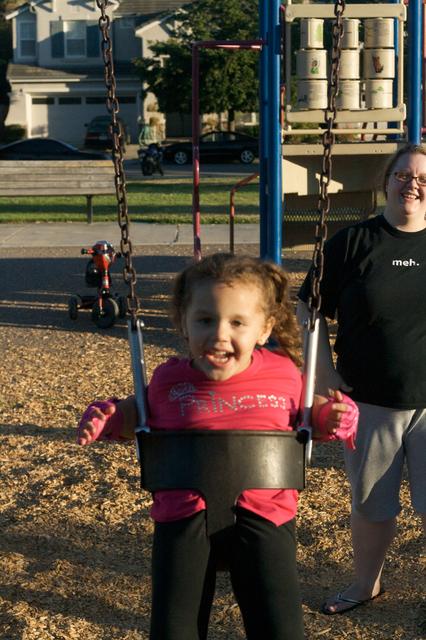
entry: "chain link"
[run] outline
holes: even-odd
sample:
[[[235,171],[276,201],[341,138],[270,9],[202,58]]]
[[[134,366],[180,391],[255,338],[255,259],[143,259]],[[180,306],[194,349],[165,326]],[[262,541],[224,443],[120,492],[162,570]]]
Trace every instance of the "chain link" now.
[[[318,220],[315,231],[315,241],[313,257],[313,264],[311,278],[311,291],[308,300],[310,315],[308,329],[313,330],[317,316],[321,306],[321,298],[320,287],[323,274],[324,260],[324,244],[327,238],[327,225],[326,221],[330,208],[330,198],[328,192],[328,188],[331,181],[332,167],[332,150],[335,140],[335,135],[333,131],[337,111],[336,106],[336,98],[338,91],[343,29],[343,15],[345,7],[345,0],[335,0],[334,12],[335,18],[333,22],[332,39],[332,56],[328,92],[327,108],[325,112],[325,129],[322,137],[323,151],[322,163],[319,184]]]
[[[118,224],[121,230],[121,237],[120,250],[125,260],[125,266],[123,270],[123,278],[129,289],[127,297],[127,308],[131,316],[132,326],[136,328],[137,313],[139,309],[139,301],[135,290],[137,278],[136,272],[132,263],[132,245],[129,234],[130,220],[129,222],[126,184],[123,166],[122,140],[123,134],[121,124],[117,117],[119,110],[119,102],[116,95],[116,86],[112,50],[112,42],[110,32],[110,19],[106,12],[108,0],[96,0],[97,5],[100,10],[99,27],[102,36],[101,51],[104,63],[104,75],[107,92],[106,107],[111,116],[112,156],[114,166]]]

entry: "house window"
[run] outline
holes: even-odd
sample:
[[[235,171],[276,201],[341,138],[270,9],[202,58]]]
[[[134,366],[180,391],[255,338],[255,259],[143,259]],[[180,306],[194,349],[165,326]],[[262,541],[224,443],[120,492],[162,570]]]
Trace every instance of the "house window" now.
[[[79,104],[83,103],[81,97],[75,97],[70,96],[66,97],[59,97],[58,101],[59,105],[71,105]]]
[[[64,21],[65,45],[65,57],[85,57],[86,53],[86,23],[83,21]]]
[[[104,104],[105,106],[106,101],[106,97],[86,97],[86,104]]]
[[[98,23],[90,21],[88,22],[82,20],[80,21],[52,21],[50,24],[51,46],[51,52],[52,58],[74,58],[79,57],[100,58],[100,33]]]
[[[32,58],[36,56],[36,24],[34,19],[23,20],[19,23],[19,52],[21,57]]]
[[[53,97],[32,97],[32,104],[45,105],[51,105],[55,103],[55,101]]]

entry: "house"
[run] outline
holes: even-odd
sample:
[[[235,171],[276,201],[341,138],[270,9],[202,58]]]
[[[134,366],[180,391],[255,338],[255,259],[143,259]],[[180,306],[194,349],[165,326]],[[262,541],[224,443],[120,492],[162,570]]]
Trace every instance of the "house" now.
[[[13,60],[9,65],[7,75],[11,88],[11,102],[6,125],[17,124],[25,127],[28,137],[43,136],[58,138],[77,145],[83,145],[85,126],[95,116],[107,114],[105,99],[104,68],[101,50],[101,34],[98,24],[100,13],[95,0],[28,0],[5,16],[12,23],[13,41]],[[120,105],[120,116],[125,123],[133,142],[137,141],[138,125],[142,119],[149,120],[155,108],[155,97],[149,96],[142,102],[141,93],[141,82],[131,62],[134,57],[149,56],[149,43],[169,38],[168,23],[173,12],[186,3],[179,0],[108,0],[107,12],[110,18],[117,87],[116,92]]]

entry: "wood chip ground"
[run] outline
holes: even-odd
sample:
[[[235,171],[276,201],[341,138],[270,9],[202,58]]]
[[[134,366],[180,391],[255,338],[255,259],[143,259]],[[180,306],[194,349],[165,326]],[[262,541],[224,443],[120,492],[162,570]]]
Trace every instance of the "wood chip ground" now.
[[[131,394],[132,388],[125,320],[120,320],[111,330],[98,330],[86,311],[74,323],[67,318],[68,295],[85,292],[83,277],[85,262],[76,249],[3,250],[0,259],[0,408],[0,639],[5,640],[147,640],[149,627],[151,522],[149,516],[150,496],[140,490],[134,446],[101,444],[80,448],[75,443],[75,426],[82,411],[92,399]],[[398,535],[393,545],[384,572],[385,596],[344,616],[326,617],[318,612],[326,596],[340,590],[351,581],[351,551],[349,525],[349,489],[343,472],[341,450],[337,444],[315,446],[313,467],[308,470],[308,489],[301,494],[298,522],[298,556],[307,640],[419,640],[425,637],[424,564],[420,523],[411,509],[406,481],[403,485]],[[148,373],[169,356],[183,352],[183,345],[176,339],[168,319],[168,297],[173,274],[191,259],[189,247],[136,247],[135,265],[138,273],[138,287],[142,300]],[[242,640],[245,636],[227,576],[219,575],[209,640]],[[309,263],[309,256],[287,253],[284,261],[296,293]],[[117,291],[125,292],[118,267],[112,278]],[[205,247],[206,254],[217,248]]]

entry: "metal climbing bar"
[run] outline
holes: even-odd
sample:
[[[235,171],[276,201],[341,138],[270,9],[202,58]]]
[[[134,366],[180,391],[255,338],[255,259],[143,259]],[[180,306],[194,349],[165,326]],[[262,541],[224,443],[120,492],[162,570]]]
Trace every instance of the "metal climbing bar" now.
[[[230,200],[229,223],[229,249],[232,254],[235,252],[235,195],[238,190],[244,186],[245,186],[259,177],[259,173],[254,173],[247,176],[241,180],[236,183],[232,188],[230,192]]]
[[[270,0],[268,14],[268,29],[266,43],[268,54],[267,78],[261,77],[261,83],[267,83],[268,109],[267,129],[262,134],[267,137],[268,161],[267,184],[268,196],[268,210],[260,212],[261,218],[266,215],[267,220],[266,225],[267,230],[265,247],[261,253],[262,258],[281,264],[282,240],[282,163],[281,140],[281,25],[280,21],[281,5],[280,0]],[[261,66],[261,71],[265,70]]]
[[[408,6],[408,27],[410,35],[410,45],[408,53],[408,66],[409,70],[408,79],[408,91],[410,108],[407,120],[407,125],[408,141],[414,144],[421,144],[422,102],[422,22],[422,18],[424,9],[422,0],[410,0]]]

